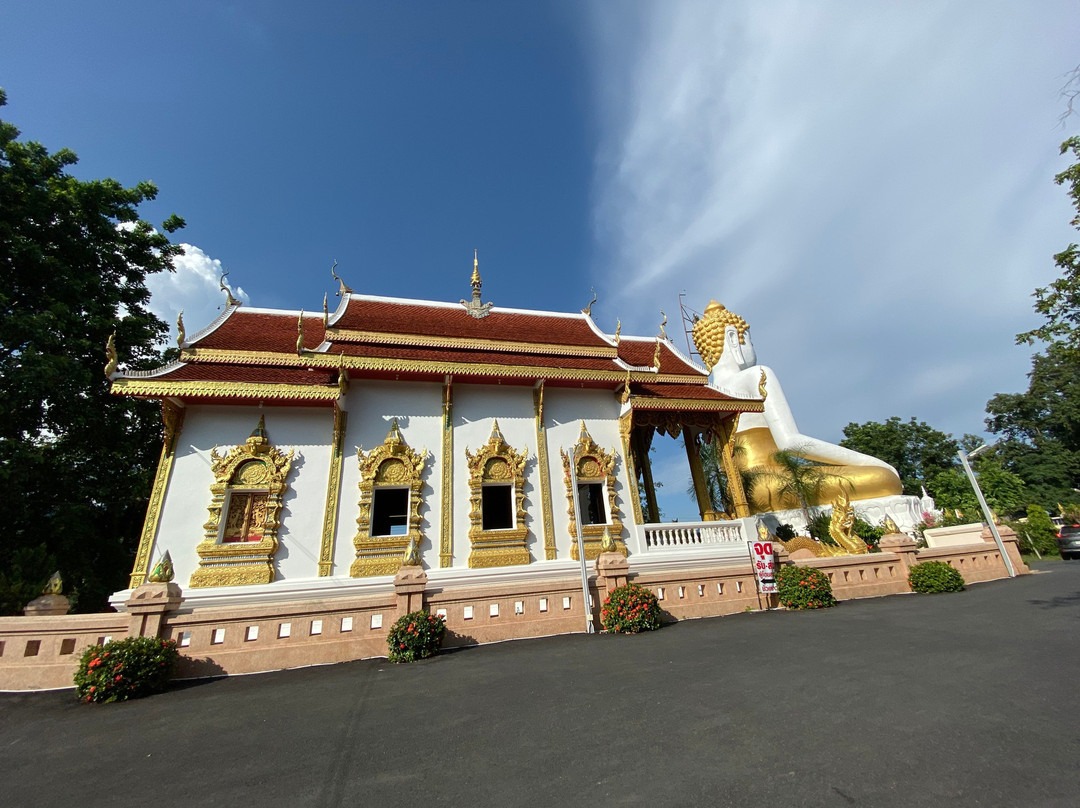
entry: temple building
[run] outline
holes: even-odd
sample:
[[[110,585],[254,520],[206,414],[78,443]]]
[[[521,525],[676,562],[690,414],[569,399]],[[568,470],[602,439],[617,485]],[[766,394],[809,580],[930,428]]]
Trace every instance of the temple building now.
[[[752,502],[741,488],[735,438],[750,434],[754,447],[789,446],[794,425],[777,382],[755,362],[745,322],[714,302],[693,329],[705,367],[678,350],[664,333],[646,338],[605,333],[590,312],[560,313],[504,308],[482,301],[479,269],[474,256],[471,299],[454,303],[378,297],[354,293],[341,279],[337,311],[318,314],[244,307],[232,298],[218,319],[190,337],[179,324],[179,359],[150,372],[109,372],[114,394],[161,401],[165,439],[129,587],[138,587],[166,551],[190,606],[322,597],[386,588],[409,553],[436,586],[565,575],[577,567],[579,522],[587,559],[596,558],[606,535],[640,569],[698,555],[711,562],[745,556],[745,538],[755,535],[751,512],[790,506],[756,490]],[[673,526],[661,524],[648,456],[653,440],[682,437],[701,522]],[[814,457],[858,476],[854,499],[901,500],[895,471],[875,459],[817,441]],[[717,509],[709,492],[699,450],[714,441],[728,484],[729,513]],[[113,596],[121,605],[131,590]]]

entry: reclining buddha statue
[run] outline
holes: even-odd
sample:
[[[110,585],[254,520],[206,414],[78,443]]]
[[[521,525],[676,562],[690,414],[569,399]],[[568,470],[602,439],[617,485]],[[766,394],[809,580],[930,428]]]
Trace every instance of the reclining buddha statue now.
[[[749,493],[751,509],[756,513],[799,508],[800,504],[792,495],[781,495],[782,482],[775,474],[778,465],[773,456],[779,449],[824,465],[828,480],[809,505],[826,505],[842,495],[855,501],[900,495],[903,488],[894,467],[877,458],[801,434],[780,384],[771,368],[758,364],[747,322],[713,299],[693,327],[693,336],[698,351],[710,372],[710,384],[722,391],[741,396],[757,394],[764,397],[764,413],[742,413],[736,435],[736,460],[744,469],[759,472]]]

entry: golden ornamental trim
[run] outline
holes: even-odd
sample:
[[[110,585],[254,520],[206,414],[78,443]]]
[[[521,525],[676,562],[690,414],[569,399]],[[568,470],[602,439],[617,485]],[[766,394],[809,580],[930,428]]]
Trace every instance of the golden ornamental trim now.
[[[528,531],[524,501],[524,471],[527,450],[519,452],[507,444],[495,420],[487,443],[473,454],[466,446],[465,452],[469,473],[470,503],[470,536],[471,550],[468,561],[469,568],[482,568],[530,564],[531,559],[527,546]],[[482,516],[482,489],[486,483],[508,483],[512,485],[515,514],[515,526],[507,529],[484,530]]]
[[[163,443],[134,563],[128,586],[133,589],[145,583],[151,551],[157,536],[165,494],[171,475],[175,454],[176,444],[182,428],[185,412],[183,407],[168,401],[162,401]]]
[[[759,400],[725,400],[673,398],[663,398],[639,396],[630,396],[630,407],[642,410],[688,410],[730,412],[764,412],[764,403]]]
[[[119,378],[113,381],[111,390],[112,394],[147,397],[178,397],[189,396],[225,398],[298,399],[332,402],[337,400],[340,394],[338,386],[310,385],[295,385],[268,383],[250,383],[186,380],[177,381]]]
[[[447,378],[443,388],[442,416],[443,416],[441,440],[442,444],[441,465],[440,469],[441,479],[440,527],[440,568],[452,567],[453,561],[453,472],[454,468],[453,457],[453,391],[451,379]]]
[[[378,358],[308,352],[301,357],[288,353],[190,348],[181,353],[181,361],[199,363],[264,365],[284,367],[343,367],[349,370],[404,372],[447,375],[485,375],[498,377],[580,381],[597,381],[619,383],[625,380],[627,370],[589,370],[530,365],[508,365],[481,363]],[[672,374],[659,374],[652,369],[631,371],[631,380],[640,382],[706,385],[708,379],[700,373]]]
[[[610,529],[616,538],[617,549],[626,556],[626,547],[621,538],[623,527],[621,516],[616,500],[616,479],[614,469],[617,454],[615,449],[607,452],[595,442],[587,430],[586,423],[582,419],[579,438],[570,454],[560,448],[567,501],[567,511],[569,518],[569,531],[572,538],[571,556],[575,561],[580,559],[577,541],[577,520],[571,470],[573,469],[579,485],[583,483],[601,483],[605,485],[607,521],[603,524],[583,525],[581,529],[587,560],[594,560],[601,552],[601,544],[605,531]]]
[[[630,497],[634,515],[635,523],[639,525],[644,523],[638,479],[638,472],[631,447],[631,440],[634,421],[634,415],[630,410],[619,417],[619,429],[626,474],[629,483]]]
[[[417,452],[406,443],[395,417],[384,443],[365,453],[359,447],[357,452],[360,468],[360,496],[357,534],[354,538],[356,557],[350,569],[350,576],[355,577],[395,574],[401,566],[404,553],[413,540],[419,548],[423,540],[421,529],[422,477],[426,463],[427,449]],[[375,488],[382,487],[409,488],[408,530],[403,535],[373,536],[371,532],[371,520]]]
[[[544,384],[542,380],[534,389],[534,411],[536,431],[542,513],[542,520],[544,535],[545,559],[549,560],[557,560],[557,549],[553,518],[553,509],[547,441],[547,433],[543,410]]]
[[[264,418],[258,424],[244,444],[236,446],[224,455],[219,455],[215,446],[211,451],[211,471],[215,479],[210,489],[212,495],[208,521],[204,524],[205,538],[196,548],[200,560],[188,583],[193,588],[271,583],[276,577],[273,562],[278,546],[278,534],[283,496],[288,488],[287,479],[295,452],[284,453],[270,443],[266,434]],[[230,542],[228,533],[238,531],[236,540]]]
[[[580,346],[478,338],[462,338],[425,335],[329,328],[324,338],[329,342],[368,343],[433,348],[443,348],[516,352],[531,354],[608,358],[616,358],[617,348],[610,346]]]
[[[348,413],[335,405],[331,453],[329,468],[318,569],[318,577],[329,577],[332,573],[336,529],[339,510],[344,438]]]

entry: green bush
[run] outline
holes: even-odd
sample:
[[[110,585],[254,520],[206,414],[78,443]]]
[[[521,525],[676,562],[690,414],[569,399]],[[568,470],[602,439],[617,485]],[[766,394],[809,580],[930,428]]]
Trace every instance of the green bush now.
[[[175,641],[148,637],[131,637],[89,647],[84,653],[74,677],[77,699],[86,702],[115,702],[152,694],[164,690],[179,657]]]
[[[913,591],[921,593],[932,593],[962,591],[965,587],[965,580],[958,571],[946,563],[939,561],[929,561],[913,565],[908,576],[908,581]]]
[[[1030,505],[1027,509],[1027,521],[1022,523],[1017,533],[1022,532],[1026,538],[1025,544],[1035,548],[1042,555],[1058,555],[1058,547],[1056,539],[1058,530],[1051,520],[1045,509],[1037,505]]]
[[[789,541],[795,538],[797,534],[792,525],[784,523],[777,526],[775,533],[776,538],[782,541]]]
[[[854,532],[865,542],[872,552],[880,552],[879,543],[885,532],[884,527],[877,527],[866,521],[860,517],[856,516],[853,527]]]
[[[836,546],[837,543],[834,541],[829,532],[831,521],[831,513],[827,512],[823,512],[815,515],[807,527],[810,536],[825,544]]]
[[[390,629],[387,639],[390,661],[397,663],[410,662],[432,656],[440,648],[445,632],[445,619],[440,615],[432,615],[423,609],[405,615],[397,620]]]
[[[837,602],[832,593],[831,584],[827,575],[816,568],[796,566],[785,566],[780,568],[777,577],[778,591],[780,603],[788,609],[815,609],[835,606]]]
[[[661,615],[657,596],[652,592],[639,585],[631,583],[614,589],[604,601],[601,610],[601,623],[607,632],[631,634],[658,629]]]

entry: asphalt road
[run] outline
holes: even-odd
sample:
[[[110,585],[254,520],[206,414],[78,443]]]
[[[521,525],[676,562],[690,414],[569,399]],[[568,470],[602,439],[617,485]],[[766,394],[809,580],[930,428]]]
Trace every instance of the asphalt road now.
[[[1080,663],[1080,562],[1042,564],[1041,574],[975,586],[960,594],[857,600],[823,612],[746,614],[681,623],[641,636],[568,636],[465,649],[407,666],[370,661],[205,682],[126,704],[77,705],[70,692],[0,695],[0,804],[7,806],[458,806],[645,805],[794,806],[1080,806],[1080,713],[1076,698]]]

